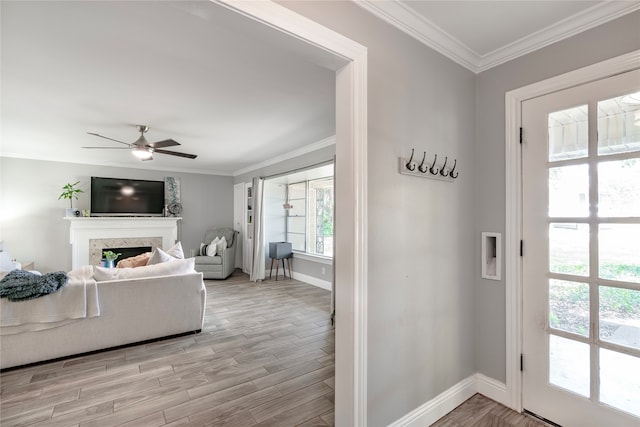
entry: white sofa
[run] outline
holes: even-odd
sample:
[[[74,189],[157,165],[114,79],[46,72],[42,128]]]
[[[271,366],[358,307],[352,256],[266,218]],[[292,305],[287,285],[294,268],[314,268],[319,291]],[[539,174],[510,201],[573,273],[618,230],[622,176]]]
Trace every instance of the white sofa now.
[[[101,281],[96,284],[99,301],[100,316],[80,319],[54,328],[0,336],[0,368],[4,369],[123,345],[190,332],[200,332],[203,324],[206,299],[206,289],[204,285],[202,273],[193,272],[188,273],[153,277]]]

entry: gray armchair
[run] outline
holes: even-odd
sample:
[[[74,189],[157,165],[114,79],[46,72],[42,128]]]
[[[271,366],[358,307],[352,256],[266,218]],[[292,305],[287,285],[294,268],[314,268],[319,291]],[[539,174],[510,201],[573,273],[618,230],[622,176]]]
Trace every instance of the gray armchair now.
[[[195,270],[203,274],[204,279],[225,279],[231,275],[235,268],[235,259],[236,245],[238,238],[238,232],[229,227],[218,226],[207,230],[205,234],[203,242],[209,244],[214,238],[224,236],[227,243],[227,247],[222,253],[215,256],[195,256]]]

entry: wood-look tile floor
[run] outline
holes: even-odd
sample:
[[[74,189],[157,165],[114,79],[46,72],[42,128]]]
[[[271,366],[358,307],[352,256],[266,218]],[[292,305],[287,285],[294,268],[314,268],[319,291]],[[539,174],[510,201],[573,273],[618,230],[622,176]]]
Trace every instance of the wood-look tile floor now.
[[[432,427],[545,427],[546,425],[532,418],[512,410],[480,394],[476,394],[445,416],[432,425]]]
[[[208,293],[204,327],[201,333],[3,372],[0,376],[0,426],[61,426],[95,427],[128,426],[145,427],[186,425],[199,426],[332,426],[334,422],[334,330],[330,323],[330,292],[291,279],[269,280],[257,284],[249,281],[246,274],[236,273],[224,281],[205,281]]]

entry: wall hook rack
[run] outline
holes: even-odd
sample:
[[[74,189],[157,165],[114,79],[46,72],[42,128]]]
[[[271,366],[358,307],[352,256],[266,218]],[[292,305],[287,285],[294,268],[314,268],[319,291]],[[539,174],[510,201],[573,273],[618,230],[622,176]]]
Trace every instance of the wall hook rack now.
[[[427,162],[427,153],[423,151],[423,156],[422,161],[418,164],[414,160],[415,149],[412,148],[410,158],[408,159],[400,157],[399,161],[400,173],[402,174],[422,177],[442,180],[452,182],[459,176],[459,172],[456,172],[457,163],[457,159],[454,159],[453,166],[448,167],[448,156],[444,156],[444,162],[440,165],[438,165],[438,155],[434,154],[433,162]]]

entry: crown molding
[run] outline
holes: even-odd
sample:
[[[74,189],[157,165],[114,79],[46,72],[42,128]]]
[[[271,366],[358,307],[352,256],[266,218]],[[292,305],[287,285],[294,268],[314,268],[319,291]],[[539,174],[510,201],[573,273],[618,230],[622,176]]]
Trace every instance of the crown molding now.
[[[633,12],[640,10],[640,2],[626,2],[613,1],[600,3],[579,13],[551,25],[483,56],[478,66],[478,72],[484,71],[506,62],[565,39]]]
[[[234,177],[281,162],[287,160],[331,146],[336,144],[336,136],[334,135],[292,151],[246,167],[232,172]]]
[[[480,56],[464,44],[429,20],[416,12],[404,3],[393,1],[360,0],[355,3],[384,21],[392,25],[457,63],[474,72],[481,60]]]
[[[364,9],[466,68],[475,73],[479,73],[595,27],[640,9],[640,2],[622,1],[605,1],[525,37],[510,43],[485,55],[480,55],[461,42],[428,19],[414,11],[410,6],[410,2],[365,0],[358,0],[354,2]]]

